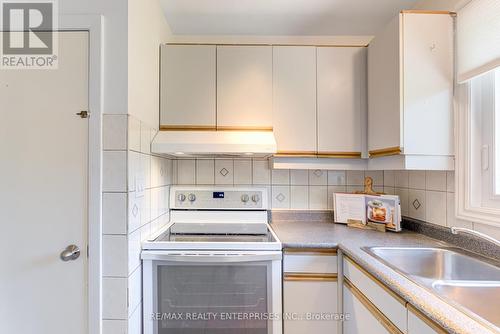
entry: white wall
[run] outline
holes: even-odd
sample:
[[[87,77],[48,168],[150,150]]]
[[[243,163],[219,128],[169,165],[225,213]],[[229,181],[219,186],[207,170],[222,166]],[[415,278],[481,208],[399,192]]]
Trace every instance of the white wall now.
[[[128,112],[143,122],[156,129],[159,127],[159,45],[168,41],[170,34],[170,30],[164,16],[158,0],[128,0]]]

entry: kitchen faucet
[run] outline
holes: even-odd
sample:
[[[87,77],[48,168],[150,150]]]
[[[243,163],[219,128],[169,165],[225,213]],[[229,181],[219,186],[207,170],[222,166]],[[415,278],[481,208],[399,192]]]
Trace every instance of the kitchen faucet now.
[[[500,247],[500,240],[498,240],[492,237],[480,232],[472,230],[467,228],[457,227],[453,226],[455,227],[451,227],[451,233],[456,235],[460,233],[459,232],[468,234],[473,235],[490,242],[495,244]]]

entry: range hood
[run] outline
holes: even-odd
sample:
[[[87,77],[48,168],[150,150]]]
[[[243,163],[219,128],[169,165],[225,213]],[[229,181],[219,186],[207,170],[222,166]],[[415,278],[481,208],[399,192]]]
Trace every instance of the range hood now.
[[[245,156],[266,157],[277,153],[277,145],[272,131],[163,131],[158,132],[153,140],[151,148],[152,152],[158,154],[165,154],[180,157],[232,157]]]

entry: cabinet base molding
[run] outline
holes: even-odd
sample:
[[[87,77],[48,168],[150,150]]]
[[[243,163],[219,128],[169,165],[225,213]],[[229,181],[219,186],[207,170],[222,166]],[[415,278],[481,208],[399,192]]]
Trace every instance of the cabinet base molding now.
[[[366,308],[379,322],[389,333],[394,334],[402,334],[404,333],[390,321],[371,301],[358,289],[351,283],[347,277],[344,277],[344,286],[351,291],[351,292]]]

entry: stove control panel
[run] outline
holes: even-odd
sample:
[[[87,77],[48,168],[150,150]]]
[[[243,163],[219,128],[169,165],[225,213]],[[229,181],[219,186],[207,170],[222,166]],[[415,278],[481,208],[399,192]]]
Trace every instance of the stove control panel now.
[[[170,205],[172,209],[215,209],[252,210],[267,210],[267,188],[207,188],[183,187],[175,186],[171,188]]]

